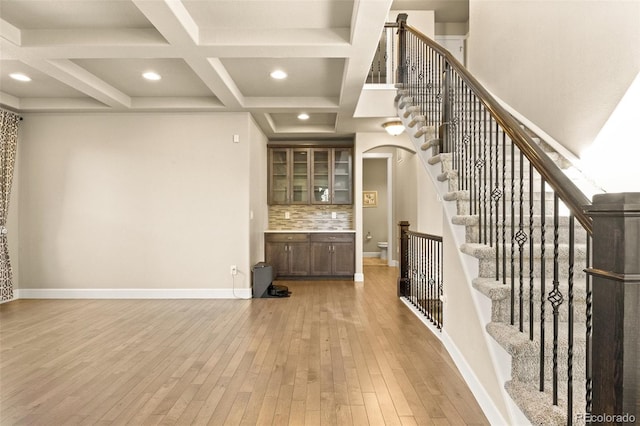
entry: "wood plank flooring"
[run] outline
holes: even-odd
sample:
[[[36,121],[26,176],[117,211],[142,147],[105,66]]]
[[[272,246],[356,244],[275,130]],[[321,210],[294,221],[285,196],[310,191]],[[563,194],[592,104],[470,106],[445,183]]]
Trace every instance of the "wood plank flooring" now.
[[[202,425],[483,425],[488,423],[442,345],[395,296],[397,269],[384,266],[365,266],[365,284],[348,281],[305,281],[283,282],[293,293],[290,298],[241,300],[20,300],[0,305],[0,425],[119,425],[123,424]]]

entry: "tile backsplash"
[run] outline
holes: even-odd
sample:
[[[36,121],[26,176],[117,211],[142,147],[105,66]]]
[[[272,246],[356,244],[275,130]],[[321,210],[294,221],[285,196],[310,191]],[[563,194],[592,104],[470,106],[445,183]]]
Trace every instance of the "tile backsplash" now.
[[[353,229],[353,205],[271,205],[269,208],[269,230],[330,230]],[[336,219],[331,218],[334,211],[336,215]],[[288,212],[289,219],[284,218]]]

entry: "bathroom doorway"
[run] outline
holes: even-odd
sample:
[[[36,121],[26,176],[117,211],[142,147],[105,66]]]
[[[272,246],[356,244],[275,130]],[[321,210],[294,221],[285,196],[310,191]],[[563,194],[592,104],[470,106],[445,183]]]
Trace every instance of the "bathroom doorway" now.
[[[377,153],[363,153],[362,185],[363,195],[362,231],[363,241],[363,263],[383,264],[389,266],[394,266],[393,219],[392,162],[393,153],[375,152]]]

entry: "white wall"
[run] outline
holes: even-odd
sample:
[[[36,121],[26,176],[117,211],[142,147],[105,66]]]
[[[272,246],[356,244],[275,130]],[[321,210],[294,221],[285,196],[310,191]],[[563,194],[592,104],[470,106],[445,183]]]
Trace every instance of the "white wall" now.
[[[250,264],[254,265],[259,262],[264,260],[264,231],[268,229],[267,186],[267,139],[252,118],[249,123],[250,167]]]
[[[19,208],[20,216],[20,288],[26,289],[229,289],[233,285],[228,266],[236,264],[241,274],[235,280],[235,288],[250,287],[250,264],[256,254],[250,254],[250,212],[250,203],[260,204],[258,195],[249,186],[258,178],[252,175],[251,164],[257,162],[264,148],[258,147],[252,155],[250,145],[265,142],[246,113],[168,113],[108,114],[28,114],[24,119],[21,137],[19,174],[20,184]],[[240,137],[240,143],[232,143],[234,133]],[[256,209],[257,214],[264,219],[264,210]]]
[[[619,0],[607,1],[579,1],[551,0],[542,2],[530,0],[470,0],[469,36],[467,56],[469,69],[476,78],[500,98],[578,156],[594,139],[640,69],[640,2]]]

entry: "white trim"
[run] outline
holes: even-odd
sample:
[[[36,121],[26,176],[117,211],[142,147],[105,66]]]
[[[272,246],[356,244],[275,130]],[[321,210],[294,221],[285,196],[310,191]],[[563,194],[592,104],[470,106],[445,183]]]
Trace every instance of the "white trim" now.
[[[354,282],[364,282],[364,274],[362,273],[355,273],[354,276]]]
[[[379,252],[363,252],[363,257],[370,258],[379,258],[381,253]]]
[[[20,289],[19,298],[22,299],[232,299],[236,298],[241,299],[247,299],[252,297],[252,288],[227,288],[225,289]]]
[[[445,347],[475,398],[491,425],[508,424],[487,393],[481,382],[474,373],[473,369],[469,366],[464,357],[453,341],[445,331],[440,331],[420,312],[404,297],[399,299],[414,313],[441,342]]]

